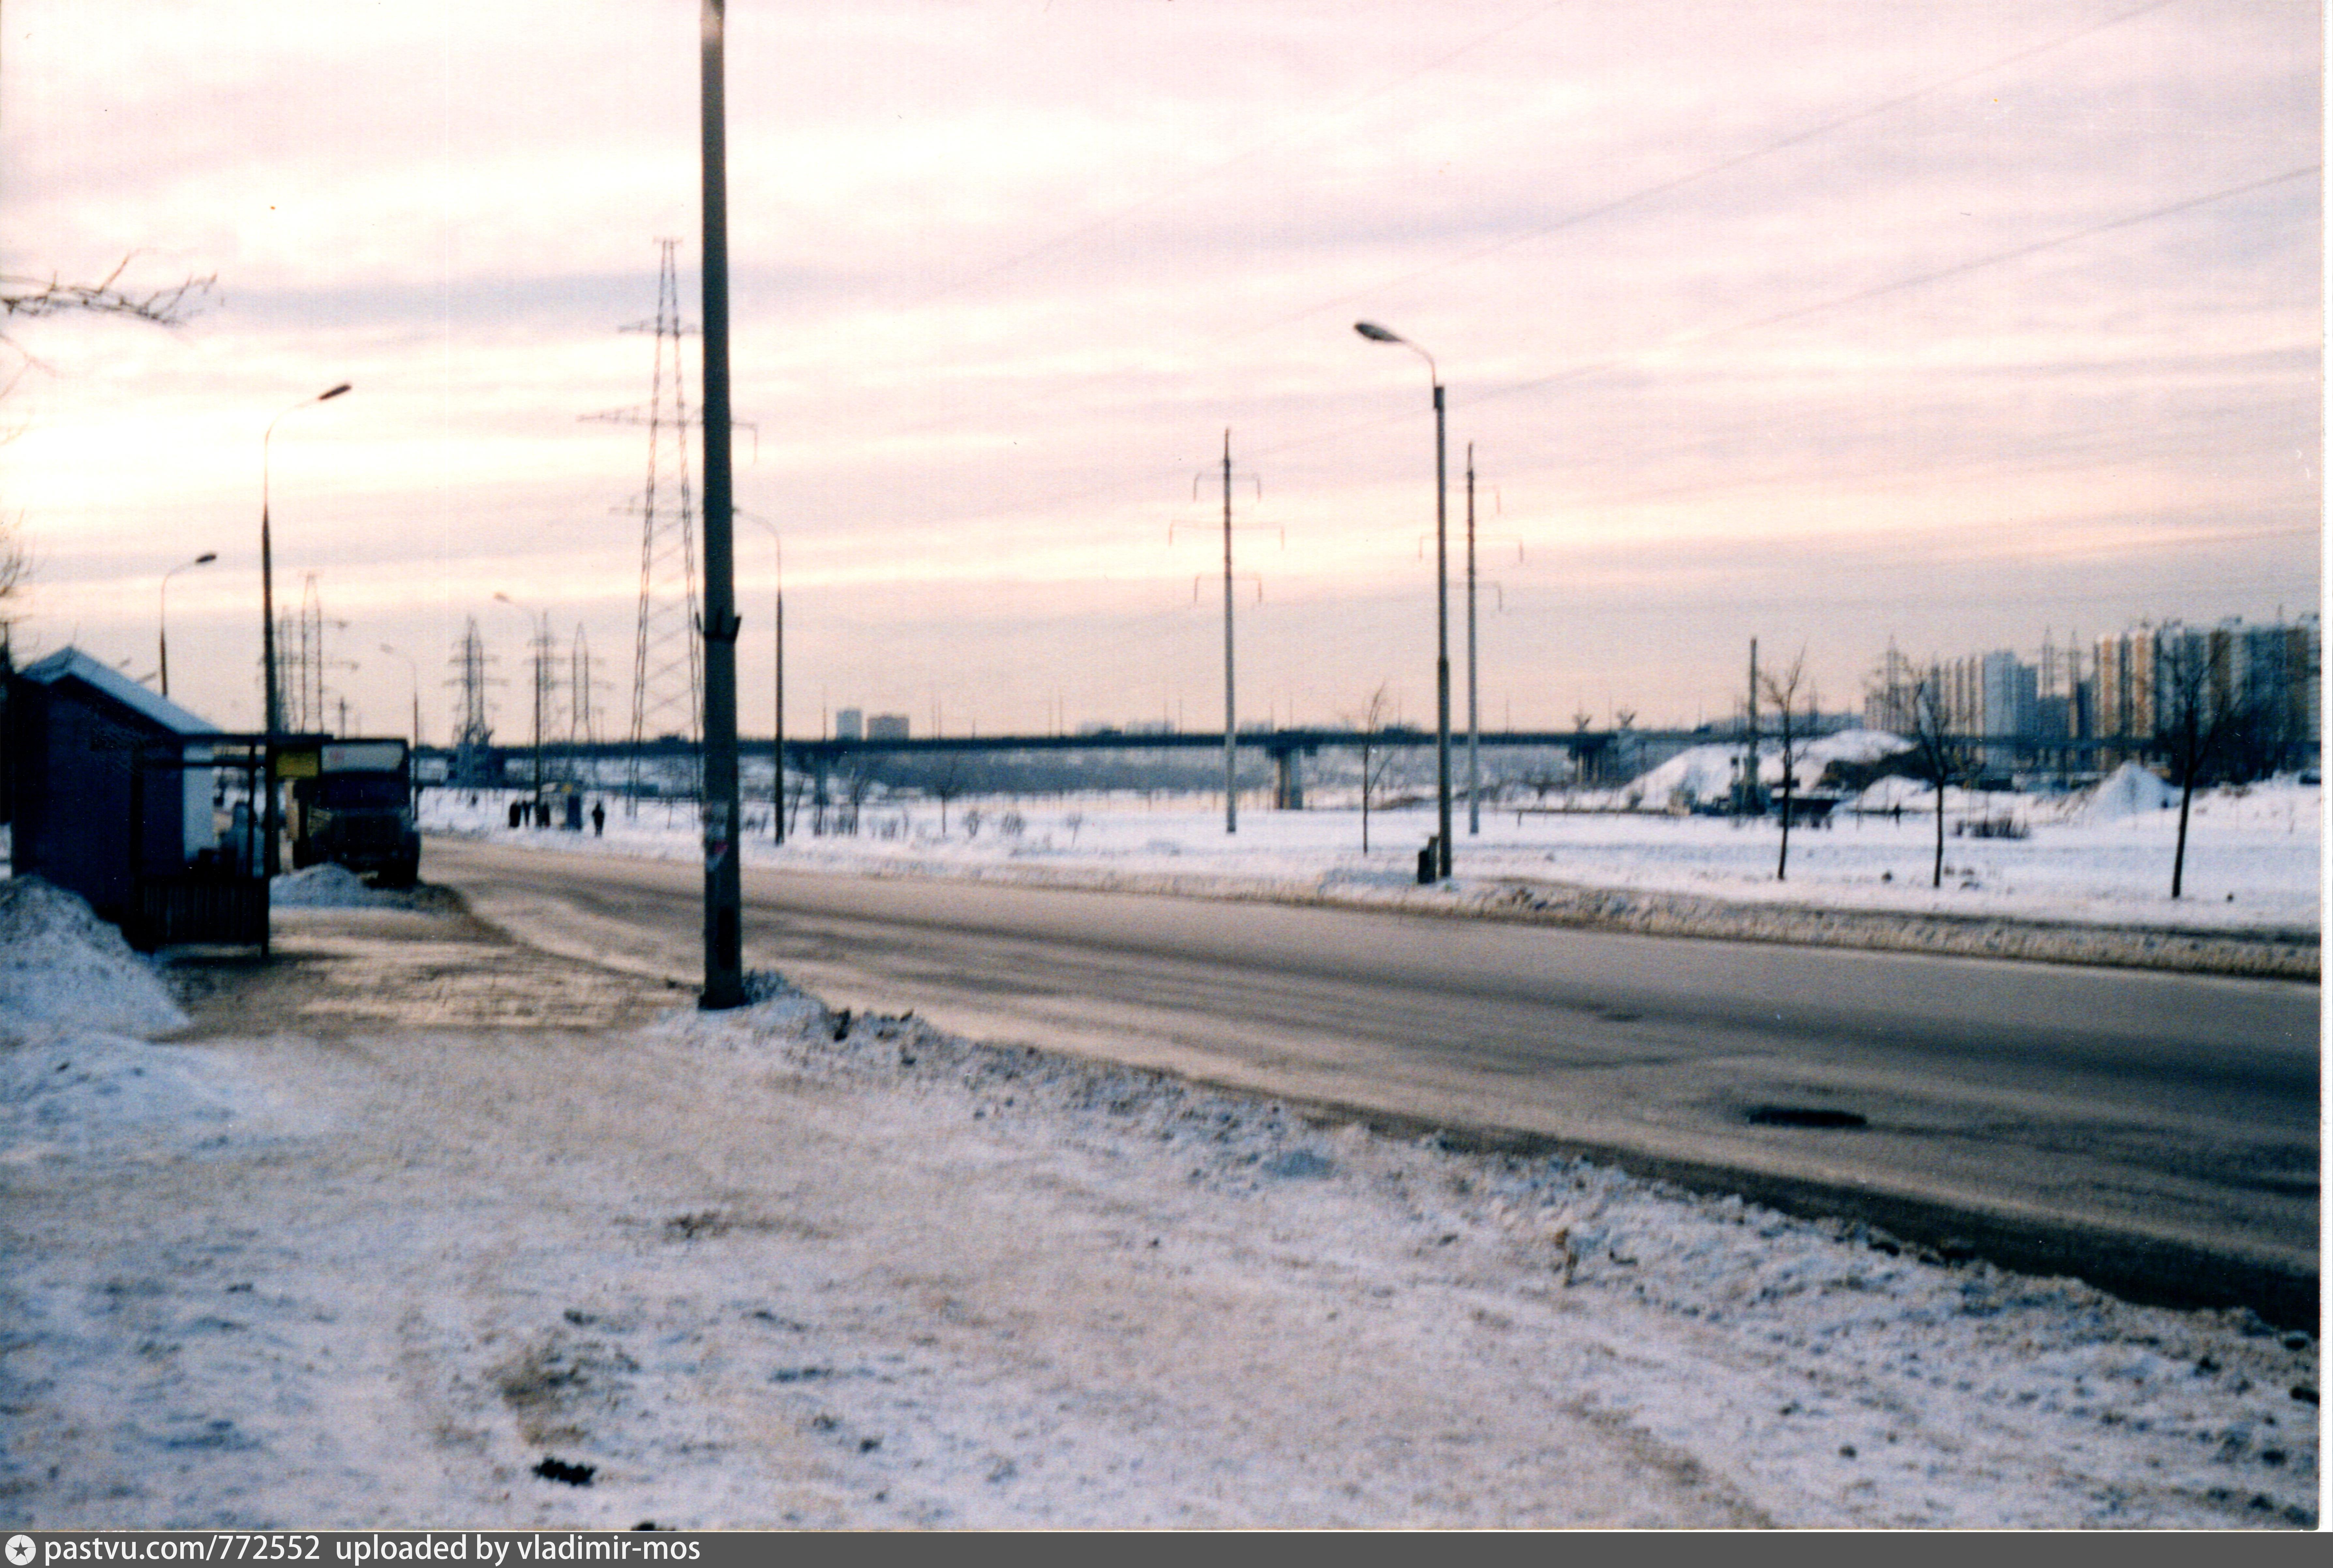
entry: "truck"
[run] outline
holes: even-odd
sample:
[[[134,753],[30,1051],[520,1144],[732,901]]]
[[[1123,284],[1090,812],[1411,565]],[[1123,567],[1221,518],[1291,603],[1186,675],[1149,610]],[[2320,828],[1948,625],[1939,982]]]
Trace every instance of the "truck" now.
[[[415,820],[410,749],[402,738],[351,738],[285,747],[279,752],[279,775],[290,783],[289,824],[293,868],[335,862],[387,888],[409,888],[418,880],[420,844]]]

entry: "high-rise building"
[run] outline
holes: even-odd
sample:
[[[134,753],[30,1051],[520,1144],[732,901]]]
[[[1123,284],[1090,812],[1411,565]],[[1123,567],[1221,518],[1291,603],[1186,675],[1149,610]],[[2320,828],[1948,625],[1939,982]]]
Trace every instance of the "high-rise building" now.
[[[863,738],[863,716],[861,708],[850,707],[836,710],[834,737],[840,740],[857,741]]]

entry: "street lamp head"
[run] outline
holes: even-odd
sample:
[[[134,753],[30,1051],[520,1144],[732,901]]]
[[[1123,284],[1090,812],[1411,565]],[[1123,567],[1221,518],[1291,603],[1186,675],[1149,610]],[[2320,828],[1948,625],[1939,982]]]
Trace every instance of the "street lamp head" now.
[[[342,382],[322,393],[315,400],[320,402],[336,398],[351,390],[351,384]]]
[[[1363,321],[1355,322],[1355,331],[1367,339],[1376,341],[1393,343],[1402,343],[1406,341],[1391,331],[1373,322]]]
[[[206,564],[216,561],[217,556],[216,552],[207,552],[196,558],[192,564],[197,565]]]

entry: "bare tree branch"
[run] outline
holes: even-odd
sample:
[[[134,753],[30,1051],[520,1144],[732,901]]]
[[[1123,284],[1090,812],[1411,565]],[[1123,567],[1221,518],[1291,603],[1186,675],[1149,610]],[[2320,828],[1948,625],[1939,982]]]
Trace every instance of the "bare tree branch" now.
[[[126,316],[167,327],[178,327],[200,311],[200,302],[216,285],[216,275],[187,278],[172,287],[138,295],[116,286],[137,254],[132,252],[97,284],[66,284],[53,274],[45,279],[20,274],[0,274],[0,316],[32,319],[73,312]]]

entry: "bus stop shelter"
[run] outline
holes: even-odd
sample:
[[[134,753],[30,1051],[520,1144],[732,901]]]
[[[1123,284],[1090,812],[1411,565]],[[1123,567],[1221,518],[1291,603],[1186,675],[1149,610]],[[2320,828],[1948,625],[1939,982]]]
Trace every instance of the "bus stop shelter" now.
[[[7,701],[7,763],[14,818],[12,863],[15,875],[35,875],[82,897],[141,949],[187,942],[267,946],[269,897],[253,832],[219,832],[220,773],[244,773],[243,801],[254,803],[265,753],[263,736],[229,735],[78,649],[68,648],[12,675]]]

